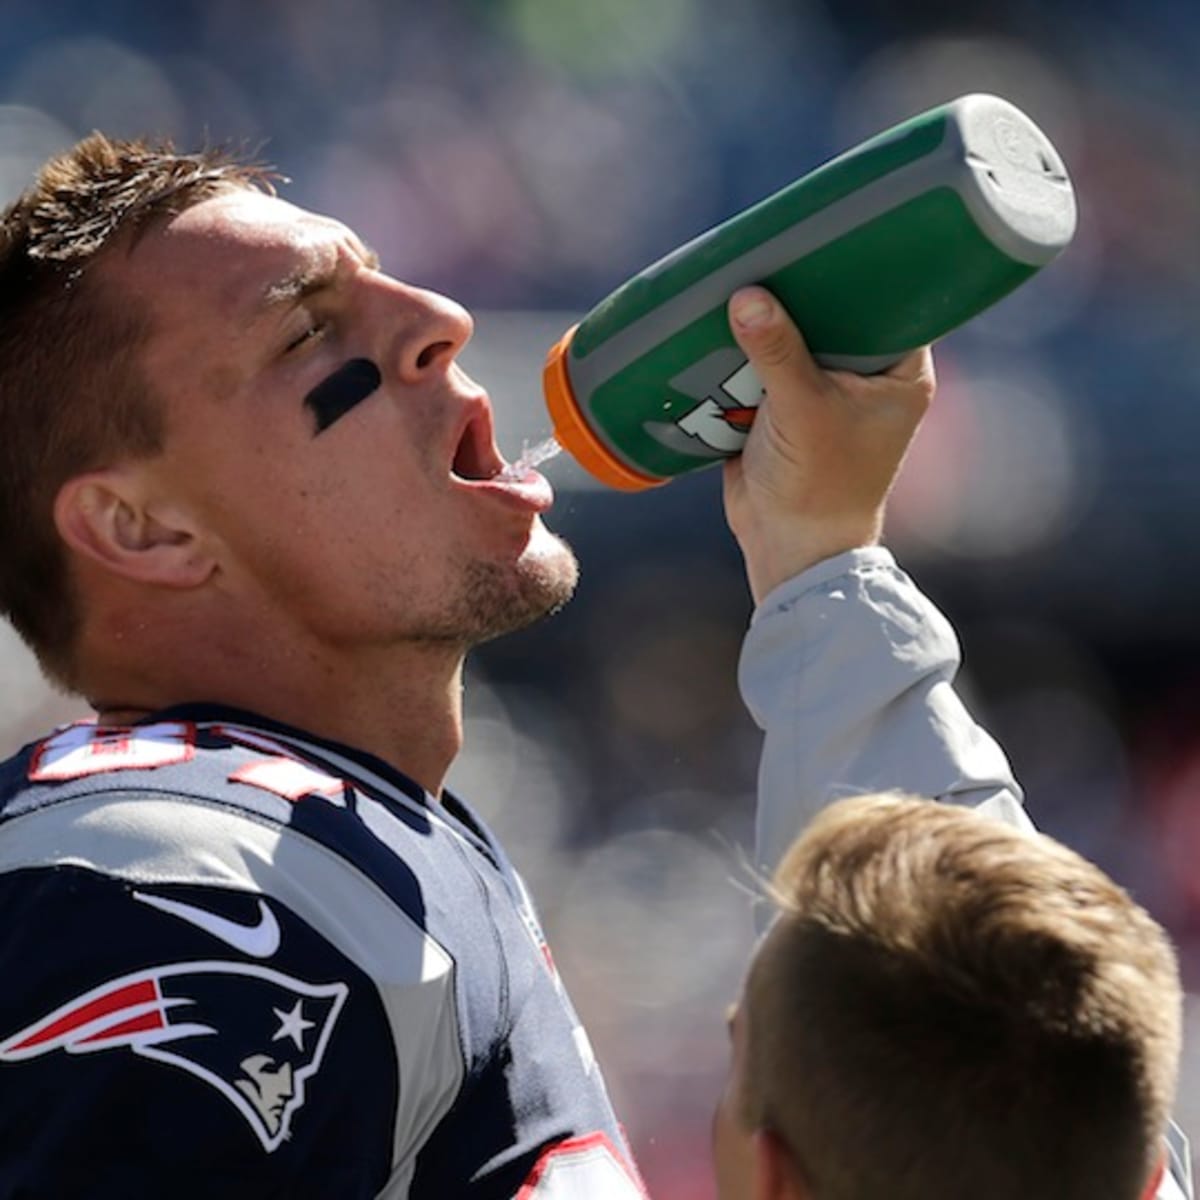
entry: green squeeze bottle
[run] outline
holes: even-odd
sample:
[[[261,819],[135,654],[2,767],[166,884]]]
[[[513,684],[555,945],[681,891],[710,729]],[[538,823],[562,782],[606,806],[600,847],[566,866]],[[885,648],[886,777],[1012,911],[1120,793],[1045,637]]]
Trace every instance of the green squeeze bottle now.
[[[601,302],[550,350],[544,374],[546,400],[558,441],[595,477],[616,488],[640,491],[740,452],[762,395],[761,385],[733,338],[724,308],[732,292],[746,284],[762,284],[776,295],[800,328],[819,363],[868,374],[881,371],[915,348],[935,340],[1002,298],[1056,257],[1070,241],[1076,225],[1076,201],[1063,162],[1046,136],[1018,108],[993,95],[971,94],[918,115],[866,141],[672,252],[630,279]]]

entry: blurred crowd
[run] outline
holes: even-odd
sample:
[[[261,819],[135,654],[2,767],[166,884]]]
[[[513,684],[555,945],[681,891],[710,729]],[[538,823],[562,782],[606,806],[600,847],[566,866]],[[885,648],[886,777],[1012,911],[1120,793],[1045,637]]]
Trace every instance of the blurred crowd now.
[[[832,0],[346,0],[6,1],[0,52],[0,197],[13,198],[41,159],[91,129],[244,144],[288,174],[284,196],[354,225],[396,276],[452,294],[478,314],[467,366],[491,389],[506,453],[549,432],[537,382],[544,350],[573,320],[633,271],[864,137],[928,106],[970,91],[995,91],[1029,112],[1062,151],[1080,198],[1080,233],[1062,260],[940,347],[941,394],[896,495],[888,541],[957,622],[967,654],[964,690],[1013,757],[1037,822],[1107,867],[1175,933],[1191,990],[1200,984],[1200,555],[1193,529],[1200,502],[1194,447],[1200,443],[1200,8],[1185,0],[1014,0],[1003,5]],[[551,524],[573,542],[585,567],[578,599],[558,618],[478,652],[468,684],[469,739],[452,784],[494,822],[538,897],[560,967],[585,1019],[650,1184],[659,1199],[708,1197],[706,1133],[725,1058],[724,1007],[734,995],[750,941],[748,860],[758,736],[737,698],[733,672],[750,605],[712,471],[637,497],[602,492],[561,457],[545,467],[561,496]],[[80,711],[77,703],[51,694],[8,628],[0,632],[0,750]],[[1196,1141],[1200,1128],[1200,1003],[1192,1018],[1180,1116]]]

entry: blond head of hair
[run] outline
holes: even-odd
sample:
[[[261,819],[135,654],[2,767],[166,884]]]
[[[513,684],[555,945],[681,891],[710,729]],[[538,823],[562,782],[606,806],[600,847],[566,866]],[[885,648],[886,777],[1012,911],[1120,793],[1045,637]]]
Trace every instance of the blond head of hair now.
[[[1019,831],[965,809],[894,794],[844,800],[824,811],[790,850],[774,879],[779,914],[752,963],[742,1003],[746,1042],[739,1103],[745,1127],[773,1131],[817,1200],[1013,1200],[1137,1200],[1157,1163],[1174,1091],[1180,1042],[1181,994],[1175,956],[1161,927],[1100,869],[1047,836]]]

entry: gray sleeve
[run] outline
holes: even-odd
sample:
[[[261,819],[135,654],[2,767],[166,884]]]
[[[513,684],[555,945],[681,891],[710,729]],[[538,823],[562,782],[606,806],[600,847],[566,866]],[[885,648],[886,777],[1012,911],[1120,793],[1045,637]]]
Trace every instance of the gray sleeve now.
[[[888,550],[875,547],[851,551],[823,562],[774,589],[758,607],[745,640],[739,668],[739,687],[751,714],[766,736],[760,767],[756,832],[756,864],[769,873],[816,811],[837,797],[883,790],[899,790],[989,809],[1007,822],[1031,828],[1022,806],[1022,794],[1004,754],[992,737],[974,721],[952,686],[961,659],[957,638],[948,621],[899,568]]]

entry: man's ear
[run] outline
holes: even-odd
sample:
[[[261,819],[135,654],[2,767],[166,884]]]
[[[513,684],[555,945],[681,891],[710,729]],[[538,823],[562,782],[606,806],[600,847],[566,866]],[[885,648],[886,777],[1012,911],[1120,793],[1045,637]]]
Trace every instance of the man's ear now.
[[[755,1187],[753,1200],[817,1200],[807,1183],[794,1158],[778,1134],[770,1130],[758,1129],[751,1135],[755,1167],[754,1174]]]
[[[133,464],[93,471],[69,479],[60,489],[52,511],[60,538],[74,551],[116,575],[131,581],[180,588],[196,587],[210,576],[216,564],[185,509],[153,494],[147,479]]]

